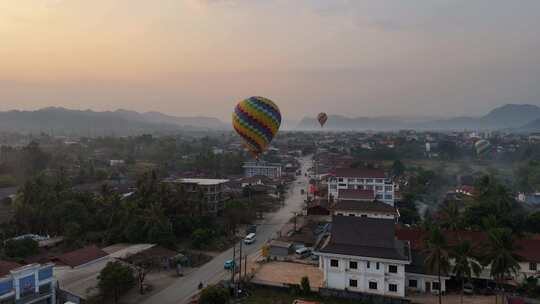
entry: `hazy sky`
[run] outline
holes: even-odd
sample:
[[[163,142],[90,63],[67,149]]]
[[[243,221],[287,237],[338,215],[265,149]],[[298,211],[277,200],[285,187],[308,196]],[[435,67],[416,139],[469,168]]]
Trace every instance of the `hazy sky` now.
[[[206,115],[228,119],[236,100],[253,95],[267,96],[278,103],[285,118],[294,119],[324,111],[352,116],[373,115],[479,115],[498,105],[509,103],[540,103],[540,0],[177,0],[0,0],[0,109],[32,109],[49,106],[102,110],[123,108],[141,111],[155,110],[178,115]]]

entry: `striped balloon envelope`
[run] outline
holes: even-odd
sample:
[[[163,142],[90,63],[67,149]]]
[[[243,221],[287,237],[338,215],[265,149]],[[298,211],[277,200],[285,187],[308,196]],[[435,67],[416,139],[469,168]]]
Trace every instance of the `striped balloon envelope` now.
[[[277,133],[281,124],[281,114],[277,105],[269,99],[262,97],[250,97],[239,102],[236,106],[232,115],[232,123],[235,130],[243,139],[245,145],[252,155],[256,158],[267,149],[269,145]]]

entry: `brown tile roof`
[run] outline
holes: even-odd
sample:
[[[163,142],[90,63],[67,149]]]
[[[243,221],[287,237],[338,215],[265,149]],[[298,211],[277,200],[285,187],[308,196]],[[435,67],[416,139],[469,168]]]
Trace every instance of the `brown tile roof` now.
[[[10,274],[10,271],[17,268],[23,266],[15,262],[0,260],[0,277]]]
[[[373,200],[375,199],[375,195],[373,190],[368,190],[346,189],[339,189],[338,192],[338,199],[349,200]]]
[[[344,177],[367,178],[386,178],[386,176],[385,172],[381,170],[371,169],[366,169],[346,168],[338,168],[334,170],[331,174],[337,177]]]
[[[57,257],[56,259],[62,263],[71,267],[76,267],[90,262],[99,259],[108,255],[108,254],[94,245],[86,247],[70,252],[64,254]]]
[[[529,238],[516,240],[516,245],[518,248],[515,253],[527,262],[535,262],[540,263],[540,239],[537,234]],[[476,246],[480,246],[489,240],[486,232],[468,231],[462,231],[456,232],[448,231],[444,231],[447,241],[450,246],[455,245],[459,242],[459,238],[471,241]],[[428,233],[427,231],[420,229],[413,229],[400,228],[396,229],[396,239],[410,241],[412,248],[419,250],[423,248],[424,240]]]
[[[365,212],[375,212],[396,214],[396,209],[388,204],[377,201],[364,202],[348,200],[341,200],[336,203],[334,208],[337,212],[339,210]]]

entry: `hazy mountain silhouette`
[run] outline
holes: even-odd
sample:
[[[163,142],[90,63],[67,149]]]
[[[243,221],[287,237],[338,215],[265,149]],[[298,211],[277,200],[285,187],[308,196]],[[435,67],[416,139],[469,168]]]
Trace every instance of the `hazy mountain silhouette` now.
[[[65,135],[99,136],[110,135],[120,136],[147,133],[164,133],[177,132],[183,130],[194,130],[225,129],[226,125],[216,118],[198,117],[177,117],[155,112],[141,113],[125,110],[99,112],[88,110],[84,111],[53,107],[32,111],[14,111],[0,112],[0,131],[26,133],[35,133],[44,132]]]
[[[448,130],[481,129],[491,130],[500,129],[508,129],[519,128],[540,118],[540,106],[525,104],[521,105],[515,104],[508,104],[494,109],[484,116],[478,117],[459,117],[443,119],[426,119],[415,121],[411,119],[406,119],[398,117],[381,117],[377,118],[369,117],[359,117],[353,118],[337,115],[330,115],[324,129],[327,130],[388,130],[407,129],[430,130]],[[315,118],[305,117],[299,124],[297,129],[306,130],[316,130],[321,129],[319,123]]]

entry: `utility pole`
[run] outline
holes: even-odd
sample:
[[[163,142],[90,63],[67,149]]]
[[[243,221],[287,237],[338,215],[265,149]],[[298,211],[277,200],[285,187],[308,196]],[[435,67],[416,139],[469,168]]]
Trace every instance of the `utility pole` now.
[[[296,233],[297,229],[297,216],[296,212],[293,212],[294,216],[294,233]]]
[[[242,270],[242,252],[243,242],[241,239],[240,243],[239,260],[239,275],[238,284],[241,288],[240,284],[241,286]]]
[[[247,280],[247,253],[245,256],[244,273],[244,280]]]
[[[236,265],[235,256],[236,248],[236,244],[237,243],[233,244],[233,257],[232,261],[233,261],[232,269],[232,273],[231,282],[233,285],[234,287],[235,281],[235,270]],[[235,289],[235,295],[236,293],[236,287]]]

